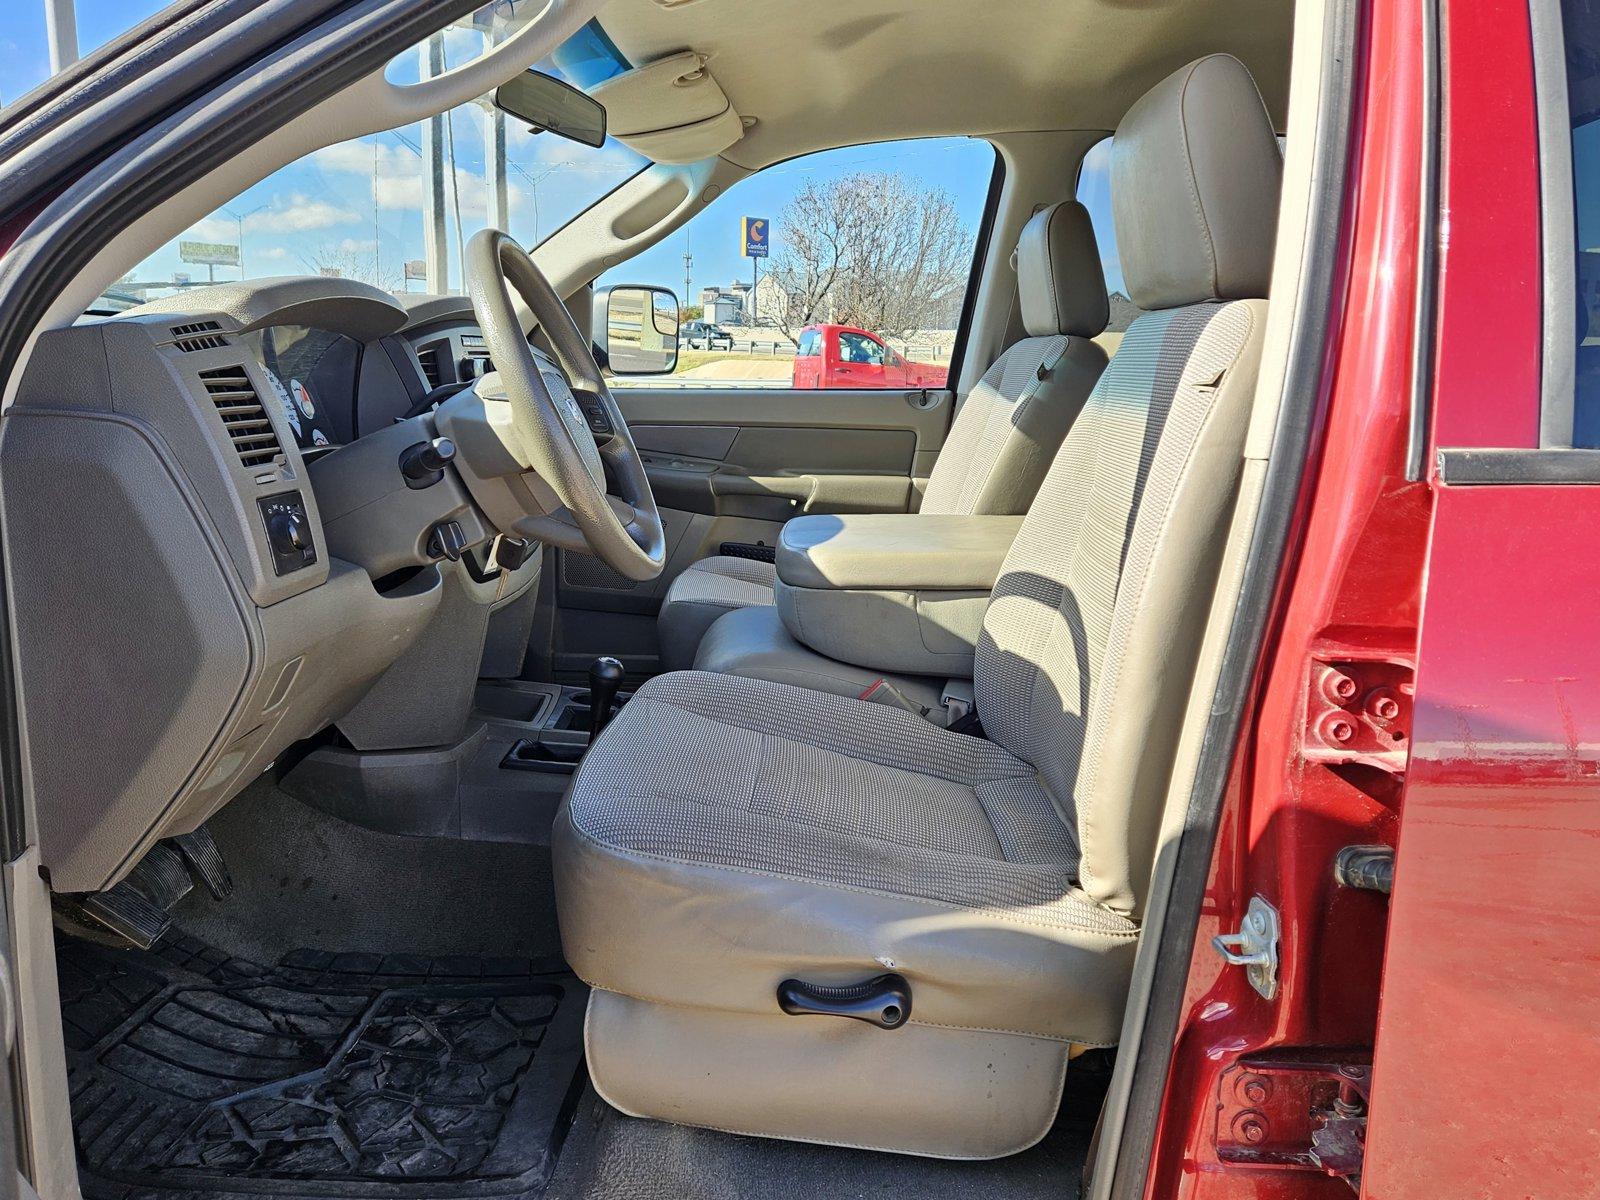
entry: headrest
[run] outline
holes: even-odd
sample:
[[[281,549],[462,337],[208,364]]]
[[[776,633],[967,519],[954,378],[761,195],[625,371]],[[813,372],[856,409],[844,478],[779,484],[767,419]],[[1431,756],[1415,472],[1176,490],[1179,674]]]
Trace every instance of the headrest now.
[[[1265,298],[1268,290],[1282,170],[1281,154],[1264,103],[1246,67],[1234,57],[1217,54],[1190,63],[1154,87],[1132,106],[1118,127],[1113,141],[1110,181],[1114,225],[1128,297],[1142,310],[1168,308],[1214,299]]]
[[[1018,241],[1016,264],[1021,313],[1027,334],[1036,337],[1060,334],[1093,338],[1104,330],[1109,318],[1108,296],[1096,240],[1087,209],[1077,201],[1064,201],[1041,210],[1026,223]]]

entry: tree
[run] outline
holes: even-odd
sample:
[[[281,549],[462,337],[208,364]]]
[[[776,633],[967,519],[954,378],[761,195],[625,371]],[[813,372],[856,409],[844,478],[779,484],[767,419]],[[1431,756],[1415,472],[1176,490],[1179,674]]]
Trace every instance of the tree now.
[[[904,338],[917,329],[944,326],[958,308],[969,272],[971,239],[948,193],[896,173],[857,173],[822,184],[810,183],[785,206],[778,223],[778,248],[767,273],[784,298],[772,314],[782,332],[793,342],[803,326],[822,320],[859,326],[887,337]]]
[[[300,257],[309,272],[363,282],[391,292],[404,290],[404,279],[385,263],[377,262],[372,251],[361,246],[325,244]]]

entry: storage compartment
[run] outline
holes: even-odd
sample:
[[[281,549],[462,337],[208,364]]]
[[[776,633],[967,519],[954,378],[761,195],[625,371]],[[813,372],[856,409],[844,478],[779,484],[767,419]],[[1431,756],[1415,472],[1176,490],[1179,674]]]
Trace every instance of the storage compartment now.
[[[890,674],[970,679],[975,651],[991,592],[1022,521],[1020,516],[958,516],[911,514],[801,516],[784,525],[777,550],[776,607],[788,632],[800,643],[832,660]]]

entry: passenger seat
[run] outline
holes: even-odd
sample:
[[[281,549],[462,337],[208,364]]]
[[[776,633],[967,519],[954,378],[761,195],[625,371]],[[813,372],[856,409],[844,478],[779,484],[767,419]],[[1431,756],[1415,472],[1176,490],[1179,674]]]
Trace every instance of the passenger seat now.
[[[1027,512],[1058,449],[1108,361],[1102,348],[1091,340],[1106,328],[1109,300],[1088,210],[1076,201],[1064,201],[1040,211],[1025,225],[1016,250],[1019,299],[1027,337],[1007,349],[983,376],[960,407],[944,447],[933,466],[920,512],[932,514],[1021,514]],[[667,592],[657,621],[663,670],[692,667],[702,638],[715,620],[732,610],[774,604],[775,566],[725,555],[700,560],[678,576]]]

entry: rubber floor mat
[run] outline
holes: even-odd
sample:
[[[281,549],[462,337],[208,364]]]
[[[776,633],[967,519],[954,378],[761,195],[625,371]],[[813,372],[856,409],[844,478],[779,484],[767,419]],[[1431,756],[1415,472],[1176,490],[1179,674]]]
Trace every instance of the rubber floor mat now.
[[[561,964],[514,960],[294,952],[270,968],[236,959],[176,933],[148,952],[113,950],[62,937],[58,955],[72,1105],[84,1194],[94,1200],[157,1200],[164,1196],[380,1197],[401,1200],[455,1197],[536,1197],[543,1191],[582,1085],[582,1027],[587,991]]]

